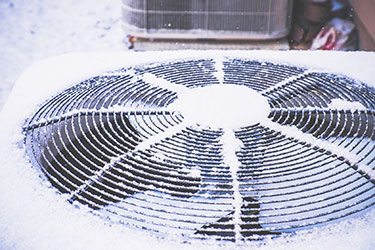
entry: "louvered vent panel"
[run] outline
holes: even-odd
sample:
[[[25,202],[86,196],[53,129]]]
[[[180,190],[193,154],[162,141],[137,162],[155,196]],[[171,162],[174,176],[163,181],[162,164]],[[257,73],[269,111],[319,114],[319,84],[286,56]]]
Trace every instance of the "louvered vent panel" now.
[[[279,38],[287,35],[289,30],[292,1],[288,0],[237,0],[233,1],[219,0],[196,0],[186,1],[164,0],[145,0],[141,1],[127,0],[123,0],[123,23],[130,35],[136,35],[142,37],[156,37],[161,36],[167,38],[172,38],[176,37],[181,38],[193,38],[260,39],[270,39]]]

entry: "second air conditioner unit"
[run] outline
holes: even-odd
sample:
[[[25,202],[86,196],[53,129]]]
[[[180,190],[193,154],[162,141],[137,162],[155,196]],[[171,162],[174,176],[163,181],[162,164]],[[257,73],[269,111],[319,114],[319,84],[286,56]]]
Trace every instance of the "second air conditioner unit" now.
[[[197,39],[242,40],[266,40],[284,37],[288,34],[291,22],[292,4],[293,0],[182,0],[122,0],[123,21],[123,25],[129,36],[143,38],[160,39]]]

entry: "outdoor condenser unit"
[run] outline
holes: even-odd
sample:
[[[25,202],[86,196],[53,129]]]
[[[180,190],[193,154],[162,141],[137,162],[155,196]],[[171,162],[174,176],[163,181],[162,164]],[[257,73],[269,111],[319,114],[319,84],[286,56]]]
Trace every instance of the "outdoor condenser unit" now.
[[[343,249],[358,250],[373,249],[375,221],[375,82],[372,63],[375,53],[361,52],[351,53],[284,51],[180,51],[73,54],[47,59],[31,67],[20,77],[0,115],[0,249],[147,249],[162,250],[255,249],[259,250],[280,249]]]
[[[264,40],[281,38],[288,34],[291,21],[292,0],[184,0],[122,0],[123,20],[123,24],[126,31],[130,37],[162,39],[214,39],[237,40]]]

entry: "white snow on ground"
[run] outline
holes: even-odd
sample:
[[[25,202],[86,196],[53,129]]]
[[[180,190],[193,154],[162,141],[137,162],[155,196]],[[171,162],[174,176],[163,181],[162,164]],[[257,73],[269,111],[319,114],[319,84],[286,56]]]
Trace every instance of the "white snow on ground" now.
[[[36,170],[32,168],[25,155],[21,130],[24,119],[30,116],[41,102],[62,90],[94,74],[137,63],[160,62],[174,58],[199,57],[234,56],[301,64],[328,71],[344,73],[370,83],[375,83],[372,64],[375,60],[375,53],[292,52],[244,51],[237,52],[231,51],[222,52],[183,51],[179,52],[121,53],[73,54],[47,59],[26,70],[16,85],[0,115],[0,194],[0,249],[149,249],[221,249],[215,242],[194,242],[190,244],[181,244],[179,240],[160,240],[139,231],[128,229],[122,225],[106,223],[103,219],[92,215],[83,207],[78,208],[66,201],[67,197],[58,195],[48,182],[42,181]],[[360,217],[313,229],[299,232],[290,237],[281,237],[261,245],[249,242],[243,249],[336,249],[353,249],[370,250],[375,244],[374,230],[375,226],[375,210],[373,209]],[[224,249],[243,248],[229,243]]]
[[[50,0],[0,0],[0,75],[1,79],[0,86],[0,111],[4,104],[11,89],[16,80],[24,69],[36,61],[47,57],[59,55],[63,53],[79,51],[110,50],[120,50],[126,48],[121,40],[124,36],[120,26],[121,4],[120,0],[115,0],[95,1],[95,3],[91,0],[66,0],[62,1]]]

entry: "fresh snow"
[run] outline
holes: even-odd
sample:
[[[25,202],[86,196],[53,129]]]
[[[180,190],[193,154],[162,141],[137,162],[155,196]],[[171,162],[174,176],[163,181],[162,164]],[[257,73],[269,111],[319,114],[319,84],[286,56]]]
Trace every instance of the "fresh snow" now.
[[[168,52],[141,52],[69,54],[44,60],[27,69],[21,76],[0,115],[0,167],[0,249],[153,249],[265,249],[353,249],[370,250],[375,244],[374,232],[375,224],[375,210],[373,209],[363,215],[329,225],[300,231],[291,236],[284,236],[261,243],[247,242],[244,247],[229,243],[222,247],[216,242],[193,242],[189,244],[182,244],[180,240],[158,239],[141,231],[129,229],[120,224],[111,224],[99,217],[92,215],[85,206],[68,203],[66,195],[58,195],[49,182],[41,178],[38,172],[31,165],[25,154],[22,130],[25,119],[31,115],[43,101],[72,85],[93,75],[137,64],[166,61],[184,58],[205,58],[242,57],[265,61],[271,60],[282,63],[295,64],[315,68],[313,70],[344,74],[370,84],[375,84],[375,77],[372,63],[375,59],[375,53],[355,52],[344,53],[340,52],[308,52],[290,51],[286,52],[254,51],[178,51]],[[233,137],[233,128],[241,124],[236,123],[225,126],[222,142],[224,150],[228,152],[223,160],[231,166],[231,170],[234,174],[239,163],[232,157],[241,146],[238,140]],[[340,148],[319,144],[323,149],[332,150],[334,154],[345,156],[351,163],[356,163],[357,159]],[[146,150],[159,138],[149,138],[139,147]],[[293,127],[289,132],[283,126],[282,131],[288,136],[295,135]],[[233,206],[239,207],[240,198],[238,194]],[[174,131],[167,129],[164,138],[171,136]],[[367,168],[359,166],[362,171],[369,173]],[[232,147],[228,146],[228,141],[233,141]],[[199,175],[193,171],[191,175]],[[226,121],[219,121],[224,125]],[[356,109],[361,108],[356,104]]]
[[[158,77],[151,73],[145,73],[142,77],[143,81],[149,84],[165,89],[169,90],[178,94],[178,95],[182,92],[186,91],[187,89],[185,86],[172,83],[165,79],[160,77]]]
[[[106,113],[121,112],[121,113],[130,115],[130,114],[138,112],[147,113],[173,112],[177,112],[170,109],[156,108],[148,108],[143,109],[130,107],[127,107],[120,105],[117,104],[112,106],[105,108],[107,107],[102,107],[98,109],[76,109],[69,111],[57,116],[55,116],[51,118],[42,118],[35,122],[28,124],[27,124],[26,128],[29,127],[38,127],[36,126],[47,124],[56,121],[62,120],[78,115],[94,113],[102,113],[102,114]]]
[[[137,145],[134,151],[141,150],[139,151],[144,151],[148,149],[152,149],[150,148],[157,143],[159,143],[164,140],[172,137],[176,134],[180,132],[181,133],[183,129],[187,127],[189,124],[184,121],[177,125],[168,128],[162,132],[156,134],[148,138],[144,139],[141,143]]]
[[[191,89],[180,94],[179,98],[167,107],[174,110],[180,111],[186,121],[204,126],[208,126],[214,128],[231,128],[233,129],[256,124],[261,120],[266,119],[270,112],[270,108],[267,99],[257,92],[247,87],[241,85],[217,84],[204,87],[199,87]],[[242,107],[250,107],[245,109]]]
[[[339,146],[328,141],[318,139],[312,135],[307,133],[304,133],[295,126],[283,126],[277,123],[273,122],[269,120],[260,121],[260,124],[277,132],[281,133],[287,137],[293,139],[295,139],[301,142],[305,142],[311,147],[316,147],[332,153],[335,157],[344,159],[349,162],[352,167],[357,167],[361,171],[369,176],[372,181],[375,181],[375,170],[373,170],[366,165],[361,162],[361,157],[353,153],[345,147]]]
[[[97,181],[108,171],[118,162],[122,159],[118,157],[112,157],[109,163],[105,164],[103,167],[103,168],[98,171],[92,176],[81,185],[73,192],[70,195],[69,201],[70,200],[76,197],[76,195],[80,193],[93,184]]]
[[[271,93],[272,92],[276,90],[301,78],[305,77],[314,72],[313,70],[306,70],[306,71],[298,75],[292,76],[280,82],[261,92],[263,94]]]
[[[340,99],[332,99],[330,104],[329,104],[328,108],[332,109],[341,110],[349,110],[353,112],[359,110],[366,110],[366,108],[359,102],[352,102]]]
[[[224,66],[223,61],[224,63],[224,58],[219,56],[215,58],[215,70],[214,75],[218,80],[220,84],[223,84],[224,82]]]
[[[190,169],[188,175],[189,173],[189,176],[196,178],[200,178],[201,176],[201,172],[199,167],[197,166],[194,167]]]
[[[0,91],[0,111],[3,106],[15,82],[23,70],[35,62],[44,58],[58,55],[63,53],[79,51],[109,51],[126,49],[126,45],[121,41],[124,37],[124,32],[121,28],[121,0],[113,0],[99,1],[93,4],[91,0],[66,0],[62,1],[50,0],[2,0],[0,3],[0,74],[1,78]]]
[[[234,224],[235,242],[237,244],[239,244],[242,237],[241,234],[241,224],[243,224],[241,218],[241,209],[243,201],[240,191],[240,184],[238,178],[238,172],[241,164],[237,157],[236,152],[240,151],[243,146],[242,141],[235,137],[235,134],[233,130],[227,128],[225,129],[220,141],[222,145],[223,149],[223,163],[230,168],[232,182],[233,196],[233,200],[232,204],[234,213],[233,215],[232,222]]]

